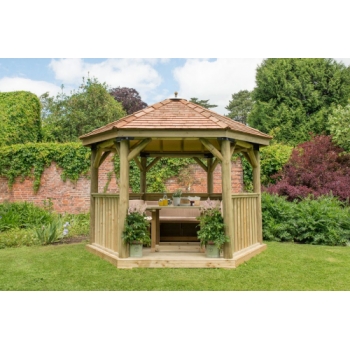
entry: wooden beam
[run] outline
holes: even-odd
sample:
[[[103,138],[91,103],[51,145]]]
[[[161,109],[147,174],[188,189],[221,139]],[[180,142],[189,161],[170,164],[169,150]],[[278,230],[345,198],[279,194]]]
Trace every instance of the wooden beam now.
[[[206,149],[211,152],[214,156],[218,158],[222,161],[223,161],[223,157],[221,153],[206,139],[204,138],[199,138],[200,141]]]
[[[251,161],[251,164],[253,168],[256,168],[258,165],[257,159],[256,159],[254,150],[253,149],[249,149],[247,153]]]
[[[210,153],[209,152],[208,150],[206,153],[198,152],[187,152],[189,153],[183,152],[172,152],[162,153],[154,151],[149,151],[151,152],[144,152],[147,153],[147,157],[154,158],[158,157],[163,158],[195,158],[193,157],[202,158],[206,158],[206,154]]]
[[[261,195],[261,190],[260,169],[260,155],[259,151],[254,151],[254,155],[257,162],[257,166],[253,168],[253,188],[254,192],[258,194],[256,209],[257,225],[257,235],[259,243],[263,244],[262,229],[262,216]]]
[[[146,172],[147,172],[162,158],[160,157],[156,157],[146,168]]]
[[[95,215],[95,206],[96,202],[94,197],[91,194],[94,193],[98,193],[98,167],[94,166],[95,161],[97,152],[97,148],[94,144],[91,148],[91,173],[90,192],[90,244],[95,243],[95,226],[96,222]]]
[[[103,153],[103,149],[98,147],[97,150],[94,161],[93,166],[98,169],[99,165],[100,165],[100,161]]]
[[[141,162],[137,159],[139,158],[135,157],[133,159],[140,170],[142,173],[143,169]]]
[[[207,161],[207,170],[208,168],[207,175],[207,190],[209,197],[213,192],[213,171],[212,173],[213,158],[208,158]]]
[[[120,146],[118,142],[114,142],[114,146],[117,152],[118,156],[120,156]]]
[[[235,141],[237,145],[243,148],[249,149],[253,148],[253,144],[243,141],[239,140],[237,140]]]
[[[100,159],[99,165],[100,167],[103,162],[104,162],[111,152],[112,151],[106,151],[106,153],[105,151]]]
[[[118,253],[120,258],[128,258],[129,254],[128,246],[124,243],[122,239],[129,202],[129,163],[128,159],[129,149],[129,140],[122,140],[120,143],[120,174],[119,191],[120,197],[119,197],[118,220],[118,230],[117,234],[118,248]]]
[[[103,142],[98,144],[98,148],[102,148],[101,149],[110,147],[110,146],[114,145],[114,141],[112,138],[111,140],[107,140]]]
[[[231,144],[230,147],[230,152],[231,158],[235,150],[236,144]]]
[[[230,242],[224,244],[224,259],[232,259],[233,255],[234,237],[234,228],[233,205],[232,199],[231,170],[231,157],[230,140],[222,140],[221,148],[223,157],[222,168],[222,194],[223,216],[225,228],[225,234],[230,238]]]
[[[197,164],[201,166],[204,171],[208,172],[208,167],[205,165],[203,163],[198,157],[193,157],[193,158],[197,163]]]
[[[140,176],[140,191],[142,194],[144,200],[145,200],[144,195],[145,197],[146,189],[146,183],[147,165],[147,158],[145,157],[141,157],[141,162],[142,168]]]
[[[133,147],[133,148],[130,152],[128,156],[128,161],[132,160],[135,157],[140,153],[140,151],[146,147],[151,140],[151,138],[146,138]]]
[[[213,173],[220,160],[217,158],[215,158],[214,162],[212,164],[211,169],[212,174]]]
[[[249,163],[253,168],[253,166],[250,158],[246,152],[242,151],[241,153],[244,157]]]

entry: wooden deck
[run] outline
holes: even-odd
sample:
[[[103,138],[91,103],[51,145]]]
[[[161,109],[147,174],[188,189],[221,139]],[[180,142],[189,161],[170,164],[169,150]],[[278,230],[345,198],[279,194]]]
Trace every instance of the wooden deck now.
[[[185,243],[167,244],[161,244],[157,247],[158,251],[152,253],[150,248],[143,248],[143,257],[139,258],[119,258],[117,253],[96,244],[91,244],[87,245],[87,249],[96,255],[108,261],[117,267],[126,269],[137,268],[225,268],[230,269],[235,268],[244,262],[248,260],[266,249],[266,244],[257,243],[234,254],[232,259],[216,258],[207,258],[198,243],[194,243],[184,242]]]

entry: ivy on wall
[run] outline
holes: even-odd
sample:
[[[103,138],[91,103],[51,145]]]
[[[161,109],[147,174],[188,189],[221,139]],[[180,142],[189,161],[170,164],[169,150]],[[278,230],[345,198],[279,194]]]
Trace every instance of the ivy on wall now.
[[[0,148],[1,155],[0,160],[0,176],[6,177],[11,188],[16,178],[21,177],[23,181],[27,177],[32,177],[34,180],[34,189],[35,193],[39,189],[41,176],[45,168],[50,166],[52,162],[56,162],[63,171],[61,176],[63,181],[67,179],[74,181],[78,180],[79,176],[88,172],[90,168],[91,149],[83,146],[79,143],[67,143],[63,144],[53,143],[28,143],[26,144],[19,144]]]
[[[193,159],[187,158],[163,158],[155,164],[147,173],[146,178],[147,192],[162,192],[166,190],[164,183],[169,178],[174,176],[178,176],[183,168],[190,164],[195,163]],[[132,192],[136,193],[140,192],[140,171],[133,159],[130,163],[129,182]],[[120,166],[120,160],[118,156],[113,157],[114,167],[117,179],[119,178]],[[154,158],[150,158],[147,164],[149,164]]]

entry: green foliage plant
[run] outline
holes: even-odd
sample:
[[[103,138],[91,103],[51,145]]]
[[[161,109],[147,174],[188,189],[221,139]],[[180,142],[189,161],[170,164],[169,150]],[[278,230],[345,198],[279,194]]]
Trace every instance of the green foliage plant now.
[[[343,106],[339,105],[333,109],[329,116],[328,121],[329,130],[332,136],[332,140],[339,146],[343,148],[347,153],[350,153],[350,136],[349,138],[350,132],[350,100],[347,105],[343,107]]]
[[[109,93],[109,88],[106,83],[101,83],[95,78],[82,79],[84,80],[77,91],[74,90],[71,95],[66,95],[63,91],[55,97],[51,97],[47,94],[41,95],[41,102],[43,106],[43,110],[42,117],[43,121],[44,139],[47,142],[77,142],[80,136],[100,127],[119,119],[126,115],[121,103],[115,100]]]
[[[346,205],[333,196],[321,196],[316,199],[310,196],[300,201],[295,201],[291,202],[280,196],[263,193],[262,198],[263,237],[265,240],[284,241],[317,245],[344,246],[350,244],[350,207]]]
[[[283,167],[288,161],[291,155],[293,148],[292,146],[287,145],[279,143],[275,143],[271,145],[260,149],[260,156],[261,178],[261,182],[262,186],[267,186],[270,184],[274,184],[278,179],[271,177],[281,171]],[[249,192],[253,190],[252,177],[252,167],[248,161],[243,157],[241,157],[242,164],[243,170],[243,181],[245,190]]]
[[[17,248],[23,246],[30,246],[37,245],[39,242],[36,236],[31,228],[27,228],[23,229],[16,227],[17,228],[12,228],[5,231],[0,232],[0,249],[11,248]]]
[[[217,105],[209,103],[209,99],[207,100],[199,100],[199,99],[195,97],[191,97],[193,98],[190,98],[189,102],[191,102],[200,106],[204,108],[209,109],[213,108],[218,107]]]
[[[151,239],[149,234],[149,230],[150,222],[147,217],[145,212],[146,208],[146,204],[143,205],[132,203],[128,209],[128,213],[126,219],[125,226],[122,238],[125,244],[129,244],[135,242],[139,242],[145,245],[150,245]]]
[[[28,143],[23,145],[21,144],[2,147],[0,149],[1,154],[0,161],[0,175],[8,179],[9,188],[11,188],[16,178],[20,177],[23,181],[26,177],[30,177],[34,179],[33,187],[35,192],[39,189],[40,185],[41,176],[46,167],[49,167],[53,161],[62,169],[61,177],[63,181],[69,180],[76,181],[82,175],[87,174],[90,168],[91,149],[84,147],[79,143],[67,143],[63,144],[53,143]]]
[[[350,70],[343,64],[332,59],[320,58],[267,58],[256,70],[256,85],[252,97],[255,102],[248,119],[249,125],[273,136],[276,141],[292,145],[296,145],[310,139],[310,133],[318,135],[327,132],[328,127],[327,123],[329,113],[333,105],[345,106],[350,96]]]
[[[182,193],[182,190],[180,189],[176,189],[173,194],[172,196],[176,198],[177,197],[181,197]]]
[[[229,238],[225,234],[224,228],[225,228],[219,202],[213,201],[209,199],[203,203],[203,207],[201,208],[201,212],[199,217],[196,218],[199,220],[199,225],[200,229],[197,233],[198,238],[200,241],[201,246],[205,246],[209,243],[213,243],[219,249],[221,249],[225,242],[229,242]]]
[[[64,222],[63,218],[59,216],[57,216],[48,224],[35,229],[34,232],[38,239],[43,245],[50,244],[57,242],[63,238],[67,235],[68,235],[68,230],[69,222]]]
[[[17,91],[13,92],[8,92],[0,93],[0,147],[16,144],[41,141],[42,137],[41,121],[40,114],[41,107],[39,99],[36,95],[30,92],[22,91]]]
[[[247,119],[251,111],[253,106],[252,93],[247,90],[242,90],[237,93],[232,94],[232,100],[230,100],[228,106],[224,107],[229,111],[228,117],[240,123],[247,124]]]
[[[49,223],[53,219],[53,214],[40,207],[34,205],[34,204],[26,202],[15,202],[13,203],[5,202],[0,205],[0,232],[4,232],[11,229],[20,229],[33,228],[37,226]]]
[[[154,193],[167,191],[166,190],[164,183],[166,179],[179,175],[182,169],[191,164],[195,163],[193,159],[189,158],[163,158],[155,164],[147,173],[146,177],[147,187],[147,192]],[[136,193],[140,192],[140,171],[133,159],[130,163],[129,172],[129,182],[132,192]],[[119,178],[120,170],[120,158],[116,155],[113,159],[114,165],[114,169],[117,179]],[[149,158],[147,165],[150,164],[153,158]]]

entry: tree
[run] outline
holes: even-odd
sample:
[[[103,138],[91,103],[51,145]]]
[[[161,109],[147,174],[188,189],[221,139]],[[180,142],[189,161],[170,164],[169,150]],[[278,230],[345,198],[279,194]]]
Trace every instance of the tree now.
[[[257,69],[256,76],[256,87],[253,92],[254,106],[248,118],[249,125],[273,136],[276,141],[283,142],[295,145],[310,139],[310,133],[317,134],[327,133],[327,121],[329,112],[333,104],[344,106],[350,96],[350,68],[332,59],[318,58],[310,58],[300,59],[296,58],[276,59],[269,58],[263,61]]]
[[[135,112],[147,107],[147,103],[143,102],[139,94],[135,89],[131,88],[123,87],[124,88],[117,87],[119,88],[114,88],[110,90],[110,93],[116,101],[120,102],[122,105],[127,114],[128,115],[132,114]]]
[[[209,104],[209,99],[207,100],[199,100],[198,98],[192,97],[194,98],[191,98],[189,102],[191,102],[201,106],[207,109],[218,107],[219,106],[215,105]]]
[[[284,196],[287,196],[289,200],[304,198],[310,195],[317,197],[331,193],[343,201],[350,198],[350,178],[349,174],[350,166],[350,155],[343,154],[343,149],[333,144],[331,136],[321,135],[315,137],[311,140],[301,144],[293,150],[290,158],[280,173],[274,176],[280,180],[276,184],[272,185],[267,188],[267,192]]]
[[[121,104],[118,102],[109,94],[107,85],[98,82],[96,78],[88,78],[87,80],[83,79],[83,82],[77,91],[73,91],[71,95],[67,96],[63,91],[54,98],[50,97],[48,93],[42,95],[41,99],[43,111],[42,114],[43,122],[44,140],[50,142],[54,141],[65,142],[77,141],[80,136],[111,122],[112,122],[126,115]]]
[[[252,109],[253,105],[253,101],[251,96],[251,92],[247,90],[242,90],[235,94],[232,94],[232,100],[229,101],[229,105],[225,107],[230,113],[227,116],[234,120],[244,124],[247,124],[247,120],[248,116]]]
[[[40,113],[40,102],[37,96],[31,92],[23,91],[16,91],[14,92],[10,92],[0,93],[0,146],[8,146],[14,144],[22,144],[30,142],[37,142],[42,140],[42,131]]]
[[[329,117],[328,123],[330,132],[333,138],[334,142],[345,150],[345,151],[350,152],[350,103],[344,107],[340,106],[340,105],[333,109]]]

